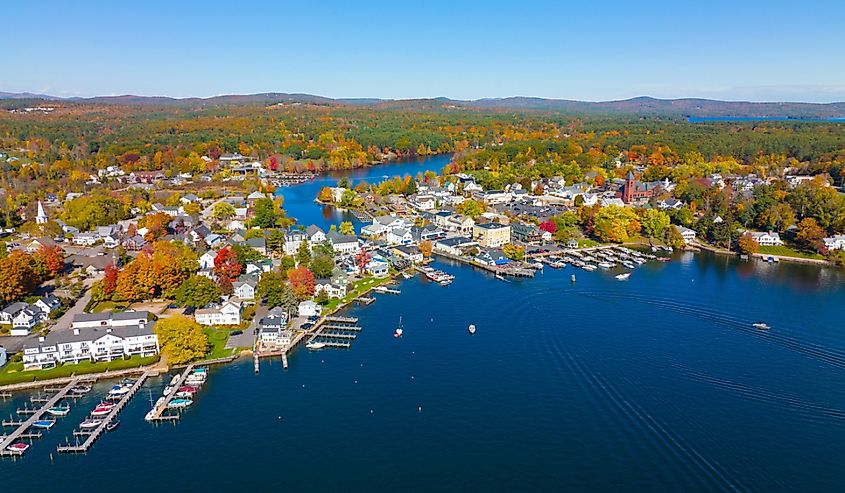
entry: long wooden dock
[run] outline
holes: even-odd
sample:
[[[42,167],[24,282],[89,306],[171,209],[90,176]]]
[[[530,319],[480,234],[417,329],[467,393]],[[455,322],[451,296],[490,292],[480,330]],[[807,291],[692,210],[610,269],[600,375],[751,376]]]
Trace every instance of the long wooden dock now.
[[[49,408],[53,407],[66,396],[71,389],[78,384],[81,379],[77,378],[71,381],[43,403],[43,405],[27,419],[21,422],[12,433],[6,435],[0,442],[0,457],[5,456],[16,456],[21,454],[10,451],[6,448],[27,433],[32,426],[34,422],[40,420]]]
[[[106,427],[110,424],[141,387],[147,378],[153,372],[144,372],[135,382],[128,393],[124,395],[112,409],[110,413],[104,418],[98,426],[89,432],[80,430],[86,437],[82,443],[78,442],[79,433],[73,432],[77,438],[76,444],[59,445],[56,450],[60,453],[85,453],[91,448],[96,440],[106,431]]]
[[[159,406],[155,406],[152,410],[152,414],[148,421],[173,421],[178,420],[179,416],[175,415],[163,414],[168,409],[168,405],[173,399],[176,393],[176,389],[182,387],[185,381],[196,365],[192,364],[185,369],[178,379],[176,384],[172,385],[173,389],[165,398],[165,399]]]

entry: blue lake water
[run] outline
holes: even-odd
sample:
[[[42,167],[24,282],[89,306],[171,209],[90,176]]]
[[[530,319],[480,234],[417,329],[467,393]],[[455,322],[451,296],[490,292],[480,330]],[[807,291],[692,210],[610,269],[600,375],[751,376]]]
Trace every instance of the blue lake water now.
[[[728,122],[764,122],[768,121],[785,122],[821,122],[838,123],[845,122],[845,117],[833,118],[805,118],[783,117],[771,116],[769,117],[688,117],[688,123],[695,123]]]
[[[168,487],[198,491],[555,491],[845,491],[845,338],[842,321],[845,275],[838,269],[739,261],[724,256],[681,254],[668,263],[650,263],[636,269],[628,282],[615,281],[610,272],[548,269],[533,280],[503,282],[470,267],[439,261],[437,266],[457,276],[447,288],[416,278],[400,283],[401,296],[380,295],[374,304],[349,310],[365,328],[349,350],[295,351],[286,372],[278,360],[262,360],[261,373],[255,376],[250,359],[215,369],[193,405],[177,425],[152,426],[142,419],[150,407],[146,388],[122,411],[120,429],[101,438],[87,455],[61,457],[54,451],[96,402],[93,395],[35,443],[22,460],[0,460],[1,481],[6,490],[39,489],[71,493],[117,489],[130,492]],[[0,405],[0,416],[8,416],[26,397],[20,394]],[[166,379],[160,377],[146,384],[157,397]],[[406,331],[398,341],[391,335],[401,315]],[[750,324],[762,320],[773,326],[768,332],[755,329]],[[471,322],[479,328],[474,336],[466,330]]]

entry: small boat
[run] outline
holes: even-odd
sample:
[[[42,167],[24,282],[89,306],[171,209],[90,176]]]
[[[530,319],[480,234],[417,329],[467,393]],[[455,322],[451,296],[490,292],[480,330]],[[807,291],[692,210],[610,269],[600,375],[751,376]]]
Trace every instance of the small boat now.
[[[169,408],[181,409],[190,406],[193,402],[191,399],[179,398],[171,401],[167,406]]]
[[[47,413],[54,416],[65,416],[69,414],[70,410],[70,406],[67,404],[64,405],[56,406],[47,409]]]
[[[573,274],[571,276],[571,282],[574,283],[576,282],[576,276],[577,275]]]
[[[175,375],[171,380],[170,385],[176,385],[179,381],[180,377],[179,375]]]
[[[25,452],[30,446],[29,444],[19,442],[8,446],[7,451],[14,453],[21,454]]]
[[[123,385],[127,386],[131,386],[135,384],[136,382],[136,380],[128,378],[124,378],[126,379],[122,379],[120,383]]]
[[[189,398],[193,397],[193,392],[182,391],[178,391],[175,395],[176,398]]]
[[[92,387],[87,385],[79,385],[72,388],[71,387],[70,393],[77,395],[79,395],[86,394],[92,390]]]
[[[620,281],[622,281],[626,280],[630,277],[631,273],[629,272],[625,273],[624,273],[616,275],[615,278]]]
[[[52,420],[37,420],[32,423],[33,428],[44,429],[48,429],[52,428],[55,424],[56,422]]]
[[[476,327],[474,324],[470,324],[468,328],[470,334],[474,334],[476,331]]]
[[[609,262],[604,262],[604,261],[598,263],[598,266],[605,269],[609,269],[613,267],[613,264]]]
[[[170,394],[173,390],[173,387],[169,385],[164,388],[162,393],[166,396]]]
[[[109,414],[112,410],[114,406],[111,404],[101,404],[97,406],[91,413],[92,416],[103,416]]]
[[[106,425],[106,431],[110,432],[114,430],[119,427],[121,421],[117,420],[113,420],[115,421],[112,421]]]
[[[394,335],[395,338],[401,338],[403,334],[404,331],[402,323],[402,317],[400,316],[399,324],[395,330]]]
[[[81,423],[80,426],[81,429],[90,429],[98,427],[102,422],[102,420],[94,419],[87,419]]]
[[[318,350],[322,349],[326,347],[326,343],[322,342],[310,342],[306,344],[306,348],[312,350]]]
[[[198,391],[198,388],[194,386],[183,386],[178,389],[178,391],[183,392],[185,392],[194,393]]]
[[[752,324],[755,328],[763,330],[767,330],[771,327],[767,324],[763,322],[760,322]]]
[[[122,396],[130,392],[131,388],[127,386],[117,385],[112,387],[108,394],[110,396]]]

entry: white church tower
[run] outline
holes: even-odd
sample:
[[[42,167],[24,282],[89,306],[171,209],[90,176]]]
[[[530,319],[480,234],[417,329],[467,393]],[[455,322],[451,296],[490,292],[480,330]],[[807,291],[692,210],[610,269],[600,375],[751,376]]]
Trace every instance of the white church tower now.
[[[45,224],[49,221],[41,201],[38,202],[37,210],[36,223],[39,224]]]

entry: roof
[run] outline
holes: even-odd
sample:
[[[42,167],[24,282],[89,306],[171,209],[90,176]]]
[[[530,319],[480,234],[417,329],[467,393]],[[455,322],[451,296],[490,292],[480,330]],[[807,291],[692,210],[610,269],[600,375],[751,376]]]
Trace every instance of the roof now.
[[[344,235],[339,233],[335,231],[330,231],[327,235],[328,239],[334,244],[351,243],[358,243],[358,238],[354,235]]]
[[[2,312],[12,315],[28,307],[28,304],[24,302],[16,302],[9,305],[2,309]]]
[[[490,230],[501,229],[509,227],[509,225],[507,225],[499,223],[484,223],[480,224],[476,224],[475,226],[479,228]]]
[[[453,237],[437,240],[436,244],[437,243],[447,246],[452,247],[462,246],[460,245],[475,243],[472,239],[466,237],[462,237],[458,236],[459,237]]]
[[[129,311],[125,312],[112,312],[90,313],[82,313],[74,315],[73,319],[73,323],[80,322],[107,321],[124,321],[142,318],[149,320],[150,316],[148,311]]]
[[[30,348],[38,346],[49,346],[74,342],[80,342],[96,340],[108,334],[123,338],[151,335],[155,334],[154,329],[155,321],[151,321],[142,326],[136,325],[113,327],[92,327],[52,332],[46,336],[44,342],[29,342],[24,345],[25,348]]]

